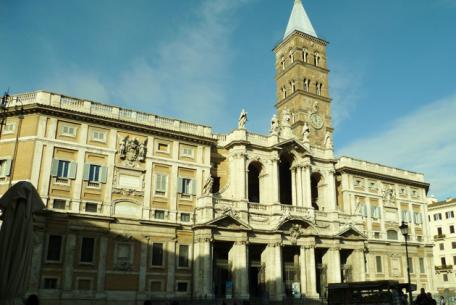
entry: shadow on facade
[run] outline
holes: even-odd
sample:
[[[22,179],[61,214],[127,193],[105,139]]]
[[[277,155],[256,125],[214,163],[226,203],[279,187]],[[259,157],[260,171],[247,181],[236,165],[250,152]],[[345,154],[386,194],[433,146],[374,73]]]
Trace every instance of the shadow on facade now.
[[[292,291],[293,285],[298,285],[302,278],[300,264],[305,263],[300,247],[296,246],[281,247],[277,245],[233,242],[229,241],[206,239],[195,240],[191,225],[116,218],[44,211],[35,219],[35,244],[29,293],[37,294],[43,304],[143,304],[145,300],[151,300],[153,304],[166,304],[176,300],[181,304],[242,304],[247,302],[251,304],[306,303],[319,302],[318,298],[305,298],[305,292],[298,298],[293,298]]]

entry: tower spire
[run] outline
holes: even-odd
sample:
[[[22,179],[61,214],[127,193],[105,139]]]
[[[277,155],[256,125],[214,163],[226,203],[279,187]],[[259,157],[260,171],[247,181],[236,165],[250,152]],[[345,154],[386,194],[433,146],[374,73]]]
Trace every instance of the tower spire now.
[[[295,0],[289,21],[285,32],[284,37],[285,38],[290,34],[296,30],[308,34],[312,36],[317,37],[317,35],[315,31],[305,10],[301,0]]]

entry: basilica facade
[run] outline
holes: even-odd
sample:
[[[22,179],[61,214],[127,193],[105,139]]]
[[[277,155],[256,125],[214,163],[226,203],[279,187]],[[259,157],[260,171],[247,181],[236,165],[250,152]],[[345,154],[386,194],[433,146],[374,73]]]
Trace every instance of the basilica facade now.
[[[277,302],[292,294],[307,298],[325,298],[327,283],[388,279],[406,282],[407,275],[404,238],[398,229],[402,221],[408,222],[410,233],[408,239],[412,282],[433,292],[433,247],[427,214],[427,192],[429,185],[422,174],[352,158],[334,156],[333,137],[326,51],[328,43],[317,35],[300,1],[296,0],[282,41],[274,48],[276,76],[276,113],[270,123],[270,133],[262,135],[249,132],[246,126],[247,113],[242,111],[236,128],[228,134],[215,134],[210,127],[44,91],[39,91],[11,96],[5,112],[7,117],[0,139],[0,194],[17,181],[26,180],[34,184],[46,205],[46,210],[36,217],[35,240],[30,292],[38,294],[45,304],[72,304],[89,300],[93,304],[139,304],[148,299],[230,298],[239,300],[259,297]]]

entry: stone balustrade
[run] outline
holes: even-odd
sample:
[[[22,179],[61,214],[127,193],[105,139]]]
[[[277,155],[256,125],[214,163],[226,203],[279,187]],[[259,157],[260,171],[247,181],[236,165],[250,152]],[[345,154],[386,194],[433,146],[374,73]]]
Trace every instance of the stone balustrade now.
[[[13,107],[37,104],[46,105],[57,108],[69,110],[76,112],[89,114],[107,118],[115,119],[121,121],[130,122],[162,129],[175,131],[193,135],[213,138],[212,130],[209,126],[195,124],[179,120],[162,117],[152,114],[130,110],[118,107],[70,97],[54,93],[42,91],[36,91],[36,92],[14,95],[10,97],[8,107]]]

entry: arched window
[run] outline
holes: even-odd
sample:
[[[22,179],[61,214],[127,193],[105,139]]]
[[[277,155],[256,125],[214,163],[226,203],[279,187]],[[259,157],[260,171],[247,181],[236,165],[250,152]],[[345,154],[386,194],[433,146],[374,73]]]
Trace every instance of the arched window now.
[[[296,84],[294,80],[293,79],[290,83],[291,91],[291,93],[294,93],[296,90]]]
[[[398,232],[395,230],[387,230],[387,239],[390,240],[398,240]]]
[[[294,52],[295,51],[291,50],[290,49],[289,54],[290,63],[293,63],[294,61]]]
[[[281,204],[285,204],[292,205],[292,184],[291,165],[293,160],[292,155],[288,153],[285,153],[280,156],[279,171],[279,199]]]
[[[283,55],[281,58],[281,64],[282,70],[285,70],[285,58]]]
[[[282,87],[281,92],[282,90],[282,97],[284,100],[287,96],[287,92],[286,87]]]
[[[322,178],[321,174],[317,173],[313,173],[311,176],[311,192],[312,206],[315,210],[319,210],[320,208],[319,199],[320,193],[320,189],[322,182]]]
[[[322,83],[317,82],[316,85],[316,93],[317,95],[321,95],[322,93]]]
[[[320,64],[320,56],[318,52],[315,52],[314,55],[314,62],[315,66],[319,66]]]
[[[249,164],[248,169],[248,198],[249,202],[253,202],[258,203],[260,202],[260,175],[262,168],[262,167],[261,163],[257,162],[253,162]]]
[[[309,90],[310,80],[308,79],[304,79],[304,91],[309,92]]]
[[[306,48],[303,48],[302,52],[303,58],[303,62],[307,63],[308,57],[308,52]]]

